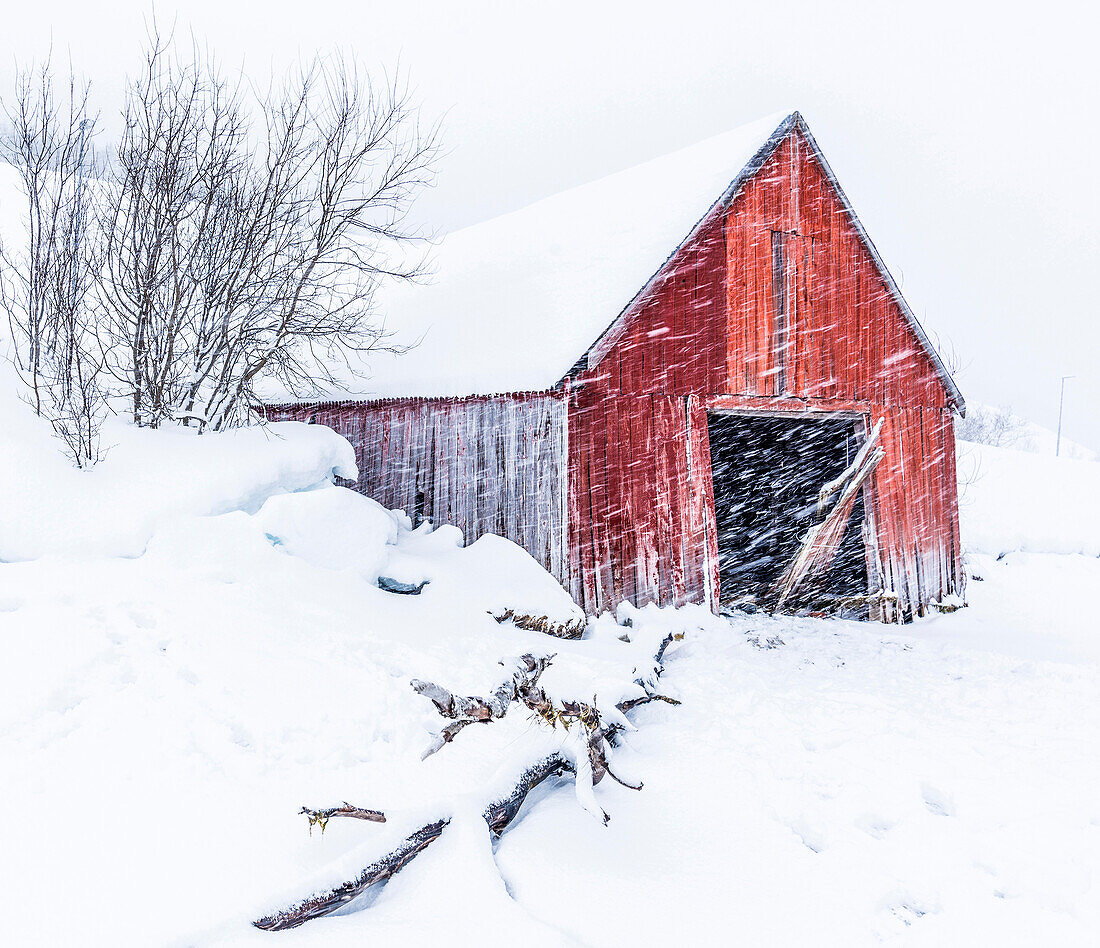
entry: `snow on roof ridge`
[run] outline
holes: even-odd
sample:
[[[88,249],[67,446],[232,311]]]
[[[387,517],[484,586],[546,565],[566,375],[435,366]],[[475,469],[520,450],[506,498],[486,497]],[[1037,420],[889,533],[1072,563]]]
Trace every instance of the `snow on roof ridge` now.
[[[801,117],[797,110],[781,110],[693,142],[668,152],[663,152],[641,161],[578,183],[535,199],[522,206],[464,226],[448,233],[445,237],[454,236],[486,226],[516,214],[520,214],[543,203],[552,202],[581,189],[592,187],[622,175],[626,175],[652,164],[674,158],[688,152],[714,143],[728,136],[757,126],[766,127],[770,123],[771,130],[761,141],[761,148],[767,145],[771,137],[780,128],[795,117]],[[742,169],[730,169],[736,176]],[[714,203],[722,199],[721,195],[716,198]]]

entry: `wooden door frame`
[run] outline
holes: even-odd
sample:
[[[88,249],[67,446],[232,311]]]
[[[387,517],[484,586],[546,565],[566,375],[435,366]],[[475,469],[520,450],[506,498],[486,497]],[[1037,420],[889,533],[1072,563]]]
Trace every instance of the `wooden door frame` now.
[[[704,585],[707,605],[716,613],[720,607],[720,580],[718,568],[717,529],[713,476],[710,458],[708,416],[713,413],[788,420],[851,421],[864,440],[870,433],[873,424],[871,403],[861,401],[823,402],[791,398],[717,395],[704,399],[691,395],[688,400],[689,464],[688,469],[693,491],[698,489],[697,479],[704,475],[703,469],[696,470],[698,459],[693,460],[691,450],[697,445],[706,447],[705,476],[708,482],[703,520],[706,541]],[[883,582],[875,508],[874,475],[863,486],[863,535],[868,595],[883,587]],[[868,617],[875,621],[883,621],[882,607],[872,606]],[[692,431],[693,426],[699,426],[699,413],[706,438]],[[698,408],[692,412],[692,399],[697,399]]]

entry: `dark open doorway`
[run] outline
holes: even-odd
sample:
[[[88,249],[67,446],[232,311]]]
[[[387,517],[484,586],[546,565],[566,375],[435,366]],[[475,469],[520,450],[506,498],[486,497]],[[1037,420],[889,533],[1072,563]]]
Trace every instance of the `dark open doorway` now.
[[[723,604],[765,604],[770,589],[799,550],[802,539],[818,517],[818,493],[822,486],[840,475],[856,455],[863,440],[863,426],[850,418],[812,419],[711,412],[708,419],[719,558],[720,595]],[[868,595],[867,561],[863,534],[864,512],[861,494],[856,502],[833,563],[797,601],[788,603],[783,611],[838,611],[854,617],[867,616],[867,603],[848,605],[845,601]]]

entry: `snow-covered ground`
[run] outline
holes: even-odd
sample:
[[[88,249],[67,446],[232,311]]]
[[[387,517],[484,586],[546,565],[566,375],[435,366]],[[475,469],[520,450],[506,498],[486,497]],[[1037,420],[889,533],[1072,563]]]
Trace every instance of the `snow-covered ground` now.
[[[591,623],[583,640],[565,643],[491,618],[504,607],[570,620],[576,608],[522,550],[490,536],[464,549],[456,530],[409,531],[407,520],[328,482],[352,463],[345,442],[323,429],[290,424],[218,436],[112,428],[108,461],[87,476],[63,470],[46,431],[3,393],[4,454],[0,460],[0,791],[0,942],[13,945],[482,944],[505,937],[528,944],[1093,944],[1100,927],[1100,644],[1095,615],[1100,467],[964,445],[986,473],[967,484],[963,512],[970,557],[969,609],[905,627],[756,616],[721,621],[698,609],[626,611]],[[419,758],[443,722],[408,680],[429,678],[463,694],[486,693],[523,653],[558,654],[542,682],[553,695],[612,704],[650,670],[655,645],[671,630],[686,636],[667,656],[660,689],[684,703],[645,705],[612,761],[619,775],[645,782],[640,793],[603,781],[588,801],[569,778],[543,784],[499,843],[491,844],[478,813],[533,757],[553,747],[575,752],[575,735],[550,730],[514,708],[501,722],[467,729],[435,756]],[[359,910],[276,935],[253,929],[250,919],[352,874],[427,819],[452,818],[444,836]],[[346,801],[387,811],[386,825],[339,820],[311,836],[297,809]],[[429,585],[416,598],[379,591],[378,574]],[[591,813],[597,804],[612,816],[606,828]]]

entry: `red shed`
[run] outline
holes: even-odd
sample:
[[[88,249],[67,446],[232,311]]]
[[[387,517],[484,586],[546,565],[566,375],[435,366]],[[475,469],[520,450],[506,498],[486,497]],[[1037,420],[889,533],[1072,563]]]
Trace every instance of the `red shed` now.
[[[524,545],[592,613],[629,601],[837,611],[893,621],[910,618],[963,593],[952,411],[964,411],[963,399],[865,231],[800,114],[773,117],[447,237],[432,284],[391,289],[381,304],[389,327],[422,343],[403,355],[370,358],[363,394],[269,406],[269,415],[327,423],[353,442],[360,465],[358,488],[388,506],[463,529],[468,541],[488,531]]]

